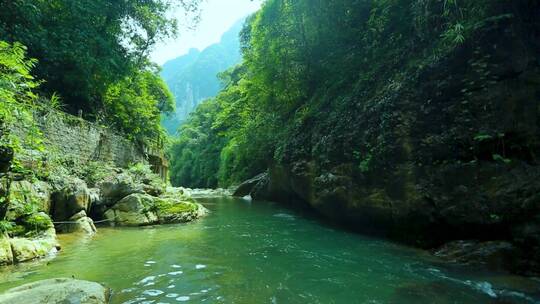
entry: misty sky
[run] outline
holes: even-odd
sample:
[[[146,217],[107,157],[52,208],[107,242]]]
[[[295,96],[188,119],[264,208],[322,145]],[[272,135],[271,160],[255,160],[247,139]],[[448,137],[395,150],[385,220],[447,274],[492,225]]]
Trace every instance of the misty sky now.
[[[200,22],[196,28],[192,30],[185,27],[181,27],[179,35],[176,39],[172,39],[157,45],[152,55],[152,60],[159,64],[165,63],[166,61],[177,57],[186,54],[190,48],[197,48],[201,50],[214,43],[219,42],[221,35],[225,32],[238,20],[254,12],[261,6],[261,0],[204,0],[202,6],[201,18]],[[180,11],[174,14],[180,20],[185,19],[184,13]]]

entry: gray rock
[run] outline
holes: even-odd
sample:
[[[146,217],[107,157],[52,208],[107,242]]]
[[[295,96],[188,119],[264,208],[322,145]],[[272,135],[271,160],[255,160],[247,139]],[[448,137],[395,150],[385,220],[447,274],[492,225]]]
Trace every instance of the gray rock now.
[[[105,287],[100,284],[93,282],[63,278],[57,279],[50,279],[27,284],[14,288],[8,290],[0,296],[0,304],[13,304],[17,303],[32,304],[41,304],[45,303],[56,304],[105,304],[109,303],[110,293],[110,289]]]
[[[57,226],[57,230],[60,232],[65,233],[82,232],[91,235],[96,234],[97,230],[92,219],[87,216],[86,212],[83,210],[68,219],[68,221],[73,223],[68,223],[62,224]]]
[[[128,173],[122,173],[117,175],[111,176],[102,182],[98,183],[98,187],[101,193],[101,199],[98,203],[99,205],[103,204],[104,205],[111,206],[123,198],[132,194],[138,193],[140,194],[144,193],[144,188],[142,184],[136,182]]]
[[[219,189],[189,189],[189,196],[192,198],[213,198],[218,197],[231,196],[231,191],[227,190],[229,189],[217,188]],[[168,194],[164,194],[167,195],[168,197]]]
[[[152,211],[154,204],[154,197],[146,194],[132,194],[117,202],[112,208],[105,212],[105,218],[117,225],[122,226],[141,226],[154,224],[158,222],[158,218],[154,211]]]
[[[79,179],[74,179],[63,189],[53,194],[53,204],[51,212],[53,217],[56,221],[65,221],[75,214],[83,210],[88,212],[91,200],[91,193],[85,182]]]
[[[233,196],[239,197],[243,197],[249,195],[257,184],[262,180],[268,178],[268,174],[266,173],[262,173],[246,181],[239,185],[235,191],[234,190]]]

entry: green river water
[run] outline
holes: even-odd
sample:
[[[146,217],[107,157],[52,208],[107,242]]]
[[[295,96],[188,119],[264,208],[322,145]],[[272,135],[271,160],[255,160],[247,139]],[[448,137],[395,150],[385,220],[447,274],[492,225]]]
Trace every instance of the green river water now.
[[[63,249],[54,259],[4,268],[0,276],[0,290],[37,280],[56,277],[72,277],[100,282],[114,289],[112,304],[132,303],[323,303],[540,303],[540,281],[501,274],[471,272],[462,268],[452,268],[435,260],[423,251],[345,231],[325,224],[310,216],[286,209],[274,203],[256,202],[230,198],[201,199],[211,212],[209,216],[194,223],[156,227],[125,229],[101,228],[96,236],[89,238],[73,235],[61,235],[60,239]]]

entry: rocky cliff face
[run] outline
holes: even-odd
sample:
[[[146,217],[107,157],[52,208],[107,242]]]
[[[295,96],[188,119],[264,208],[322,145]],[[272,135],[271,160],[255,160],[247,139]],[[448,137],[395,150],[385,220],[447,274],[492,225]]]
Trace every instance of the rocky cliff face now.
[[[374,95],[360,90],[343,97],[341,105],[299,127],[289,139],[282,158],[269,169],[269,178],[260,182],[252,193],[254,197],[305,204],[325,215],[364,231],[375,231],[399,240],[423,246],[438,246],[446,241],[455,239],[510,240],[529,261],[516,267],[523,269],[540,269],[540,113],[540,6],[520,1],[521,5],[503,4],[496,7],[497,15],[478,25],[466,43],[444,54],[418,61],[414,67],[374,84]]]

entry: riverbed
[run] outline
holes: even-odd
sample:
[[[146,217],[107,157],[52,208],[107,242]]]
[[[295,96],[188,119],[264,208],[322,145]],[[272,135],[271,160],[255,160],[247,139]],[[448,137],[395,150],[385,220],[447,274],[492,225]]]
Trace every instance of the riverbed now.
[[[213,198],[200,200],[211,212],[207,218],[187,224],[140,228],[100,228],[96,237],[86,237],[72,234],[59,236],[63,249],[55,258],[15,266],[5,267],[0,274],[0,290],[42,279],[57,277],[71,277],[99,282],[113,289],[112,304],[218,303],[405,303],[540,303],[540,280],[453,267],[436,260],[423,251],[379,239],[359,235],[327,224],[308,214],[287,209],[275,203],[251,201],[233,198]]]

